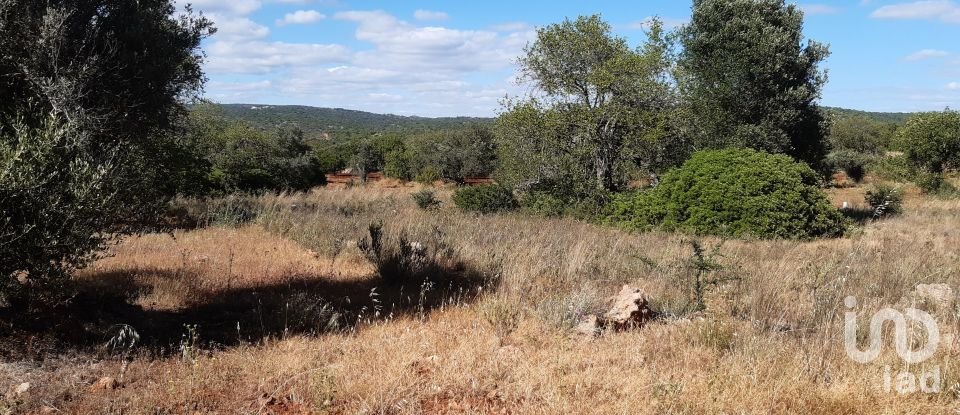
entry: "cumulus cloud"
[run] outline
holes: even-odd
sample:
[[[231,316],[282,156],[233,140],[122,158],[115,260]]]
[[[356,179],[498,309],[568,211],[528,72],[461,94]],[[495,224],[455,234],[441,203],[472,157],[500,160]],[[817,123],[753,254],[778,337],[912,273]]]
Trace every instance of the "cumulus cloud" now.
[[[318,22],[326,18],[326,16],[315,10],[299,10],[292,13],[286,13],[283,19],[279,19],[275,22],[279,26],[294,24],[310,24]]]
[[[839,8],[827,5],[819,4],[803,4],[799,6],[804,13],[809,16],[816,15],[826,15],[837,14],[841,11]]]
[[[947,51],[931,49],[923,49],[909,55],[904,58],[904,60],[909,61],[919,61],[934,58],[950,56],[952,54]]]
[[[414,19],[424,21],[435,20],[445,20],[449,18],[448,14],[444,12],[425,10],[420,9],[414,12]]]
[[[217,28],[217,33],[213,36],[217,41],[240,42],[266,38],[270,33],[269,28],[261,25],[245,17],[232,17],[215,14],[208,15]]]
[[[424,69],[463,71],[476,71],[503,68],[509,66],[533,36],[533,32],[516,32],[504,36],[492,31],[457,30],[440,27],[419,27],[400,21],[393,16],[382,11],[352,11],[337,13],[334,18],[357,23],[356,38],[374,44],[374,49],[356,53],[355,64],[371,67],[397,67],[412,71]]]
[[[349,49],[341,45],[329,44],[313,44],[253,41],[255,42],[215,42],[207,47],[208,58],[206,67],[208,72],[215,74],[266,74],[278,69],[311,65],[345,62],[350,59]]]
[[[436,116],[459,115],[490,116],[506,94],[521,94],[523,87],[510,82],[515,71],[515,60],[536,34],[528,24],[517,24],[483,30],[461,30],[444,27],[412,24],[383,11],[345,11],[331,16],[337,20],[355,23],[354,37],[361,42],[353,50],[343,45],[270,41],[269,29],[245,17],[223,12],[214,16],[221,31],[205,47],[207,58],[205,67],[212,80],[207,86],[207,96],[225,102],[250,102],[270,104],[298,104],[343,107],[379,112]],[[284,16],[282,25],[309,20],[305,13],[290,13],[290,21]]]
[[[262,5],[261,0],[175,0],[180,7],[190,3],[195,11],[201,11],[205,13],[216,13],[233,15],[238,16],[245,16],[259,9]]]
[[[902,3],[883,6],[874,11],[870,17],[881,19],[915,19],[938,20],[950,23],[960,23],[960,5],[951,0],[926,0],[909,3]]]
[[[960,82],[951,82],[946,85],[946,86],[948,90],[959,91],[960,91]]]

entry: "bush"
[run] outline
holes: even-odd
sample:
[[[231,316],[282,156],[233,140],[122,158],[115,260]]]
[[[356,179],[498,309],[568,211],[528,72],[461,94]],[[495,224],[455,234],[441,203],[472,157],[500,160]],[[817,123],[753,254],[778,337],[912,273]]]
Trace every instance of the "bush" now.
[[[487,186],[465,187],[456,190],[453,196],[453,200],[456,206],[466,211],[482,213],[494,213],[516,209],[518,204],[511,191],[501,186],[495,185]]]
[[[419,171],[414,180],[423,184],[432,184],[437,181],[441,179],[441,175],[437,169],[431,166],[427,166]]]
[[[869,155],[850,150],[839,150],[829,154],[827,158],[828,165],[832,170],[845,172],[848,177],[855,182],[862,182],[866,174],[868,164],[872,161],[873,157]]]
[[[746,149],[726,149],[697,153],[681,167],[667,173],[656,188],[648,191],[619,196],[611,205],[607,222],[629,229],[648,230],[657,227],[668,230],[736,237],[749,235],[765,238],[805,238],[842,235],[847,224],[839,210],[833,207],[818,186],[818,175],[807,166],[782,155],[773,155]]]
[[[931,173],[942,173],[947,169],[960,167],[960,112],[947,110],[943,112],[922,113],[911,117],[907,122],[898,132],[900,143],[907,157],[914,166]]]
[[[877,177],[884,180],[904,182],[914,181],[917,175],[915,169],[905,155],[898,155],[894,156],[883,157],[875,160],[869,165],[869,170]]]
[[[945,175],[941,173],[921,172],[916,175],[914,180],[918,187],[926,194],[944,196],[951,196],[955,194],[957,190],[948,180],[947,182]]]
[[[434,192],[426,189],[417,192],[412,194],[413,199],[419,208],[426,210],[429,210],[439,208],[441,202],[435,198]]]
[[[901,191],[893,186],[881,184],[876,186],[872,189],[867,191],[865,195],[865,201],[871,208],[873,212],[873,218],[876,219],[887,216],[892,216],[901,214],[903,210],[902,207],[903,196]]]

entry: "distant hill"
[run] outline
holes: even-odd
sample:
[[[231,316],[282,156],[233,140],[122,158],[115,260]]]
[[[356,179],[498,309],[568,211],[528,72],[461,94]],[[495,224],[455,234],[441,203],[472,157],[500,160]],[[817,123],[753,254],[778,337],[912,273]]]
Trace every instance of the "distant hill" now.
[[[318,139],[322,140],[372,134],[378,132],[424,132],[454,129],[472,123],[491,124],[494,118],[464,117],[452,117],[436,118],[380,114],[348,109],[287,105],[236,104],[219,104],[226,116],[243,120],[263,129],[271,129],[282,124],[295,123],[302,129],[308,139]],[[825,107],[827,112],[839,117],[859,116],[866,117],[877,121],[901,124],[913,113],[870,112],[833,107]]]
[[[902,124],[911,116],[915,113],[908,113],[896,112],[892,113],[888,112],[872,112],[848,109],[833,107],[825,107],[828,113],[843,117],[849,117],[854,116],[865,117],[877,121],[889,123]]]
[[[245,104],[220,104],[226,116],[244,120],[264,129],[270,129],[282,124],[295,123],[304,131],[306,137],[310,139],[322,139],[345,138],[356,135],[380,132],[424,132],[457,128],[472,123],[492,123],[493,118],[457,117],[435,118],[381,114],[337,108],[324,108],[305,106]]]

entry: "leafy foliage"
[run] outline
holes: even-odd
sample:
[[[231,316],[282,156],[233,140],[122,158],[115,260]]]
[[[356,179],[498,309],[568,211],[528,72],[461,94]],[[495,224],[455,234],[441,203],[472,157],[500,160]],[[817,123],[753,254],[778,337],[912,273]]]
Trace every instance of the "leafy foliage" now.
[[[200,156],[204,162],[196,167],[204,169],[204,180],[181,193],[197,194],[290,189],[301,190],[309,188],[324,181],[319,161],[315,158],[311,148],[306,144],[300,130],[288,125],[280,126],[270,133],[255,128],[245,122],[225,118],[218,106],[206,104],[194,107],[190,115],[189,128],[190,138],[202,151]]]
[[[307,140],[327,140],[348,141],[356,138],[369,137],[378,133],[398,133],[406,135],[440,131],[456,130],[472,124],[488,125],[492,123],[492,118],[458,117],[434,118],[380,114],[337,108],[321,108],[305,106],[241,104],[221,104],[221,108],[228,117],[245,121],[260,129],[271,130],[280,125],[293,124],[302,129]]]
[[[439,208],[442,203],[435,197],[434,192],[427,189],[423,189],[423,190],[413,193],[412,197],[414,201],[420,209],[429,210]]]
[[[923,113],[910,118],[907,122],[898,132],[900,143],[909,161],[915,166],[929,173],[942,173],[947,169],[960,167],[960,112],[947,110],[942,112]]]
[[[671,106],[673,96],[667,77],[669,67],[668,44],[660,23],[651,26],[648,41],[641,48],[631,49],[625,39],[613,36],[610,25],[595,15],[548,26],[538,30],[536,41],[529,45],[520,61],[522,73],[540,93],[541,98],[507,101],[497,124],[500,164],[497,174],[498,180],[509,186],[529,187],[535,184],[547,182],[552,184],[546,190],[560,197],[578,199],[594,189],[615,190],[621,187],[629,170],[646,149],[659,139],[664,120],[663,108]]]
[[[815,41],[806,41],[802,31],[803,13],[797,5],[786,5],[785,0],[694,0],[691,23],[680,30],[680,37],[683,48],[679,62],[679,82],[687,112],[692,149],[715,149],[733,146],[789,155],[806,163],[816,170],[825,173],[824,159],[829,150],[825,117],[816,103],[827,76],[817,67],[829,54],[827,46]]]
[[[853,180],[858,183],[864,180],[867,170],[867,166],[877,157],[847,149],[831,152],[827,157],[827,164],[833,171],[843,171]]]
[[[455,191],[453,197],[454,204],[461,209],[471,212],[483,213],[485,214],[513,210],[517,208],[518,204],[512,193],[509,189],[496,185],[487,185],[485,186],[463,187]]]
[[[874,219],[878,219],[883,217],[899,215],[903,212],[902,204],[903,196],[901,189],[885,184],[879,184],[866,192],[865,197],[865,201],[872,209]]]
[[[201,40],[213,32],[211,22],[190,13],[176,14],[171,0],[118,1],[114,0],[62,1],[0,0],[0,135],[0,208],[4,225],[0,235],[0,294],[7,294],[15,302],[55,300],[69,272],[87,264],[114,237],[141,231],[151,227],[184,176],[178,173],[194,168],[191,149],[177,135],[185,109],[183,101],[195,97],[203,82]]]
[[[668,230],[736,237],[749,235],[764,238],[804,238],[841,235],[845,230],[845,222],[839,211],[832,206],[818,186],[818,175],[805,165],[782,155],[773,155],[746,149],[727,149],[698,152],[680,168],[668,172],[654,189],[620,197],[612,203],[609,222],[628,229],[649,230],[657,227]]]

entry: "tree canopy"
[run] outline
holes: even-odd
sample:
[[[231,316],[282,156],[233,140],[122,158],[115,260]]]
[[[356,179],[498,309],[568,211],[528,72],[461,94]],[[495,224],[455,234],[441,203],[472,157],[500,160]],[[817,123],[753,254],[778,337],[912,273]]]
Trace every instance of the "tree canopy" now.
[[[674,103],[667,77],[669,66],[667,41],[660,23],[651,25],[648,42],[637,48],[630,48],[625,39],[612,35],[610,25],[596,15],[566,21],[538,29],[536,40],[526,48],[525,54],[519,61],[524,79],[532,84],[537,91],[529,98],[506,102],[499,119],[497,129],[500,159],[499,179],[512,184],[560,186],[566,194],[580,194],[592,190],[616,190],[624,183],[627,171],[642,153],[645,142],[656,140],[663,121],[659,110]]]
[[[694,0],[691,22],[679,31],[679,37],[684,49],[680,55],[678,77],[692,133],[693,150],[734,146],[751,148],[772,153],[783,153],[805,162],[815,169],[824,171],[823,159],[829,150],[825,118],[817,103],[827,78],[818,65],[829,55],[828,46],[805,38],[803,32],[803,13],[799,7],[781,0]]]

